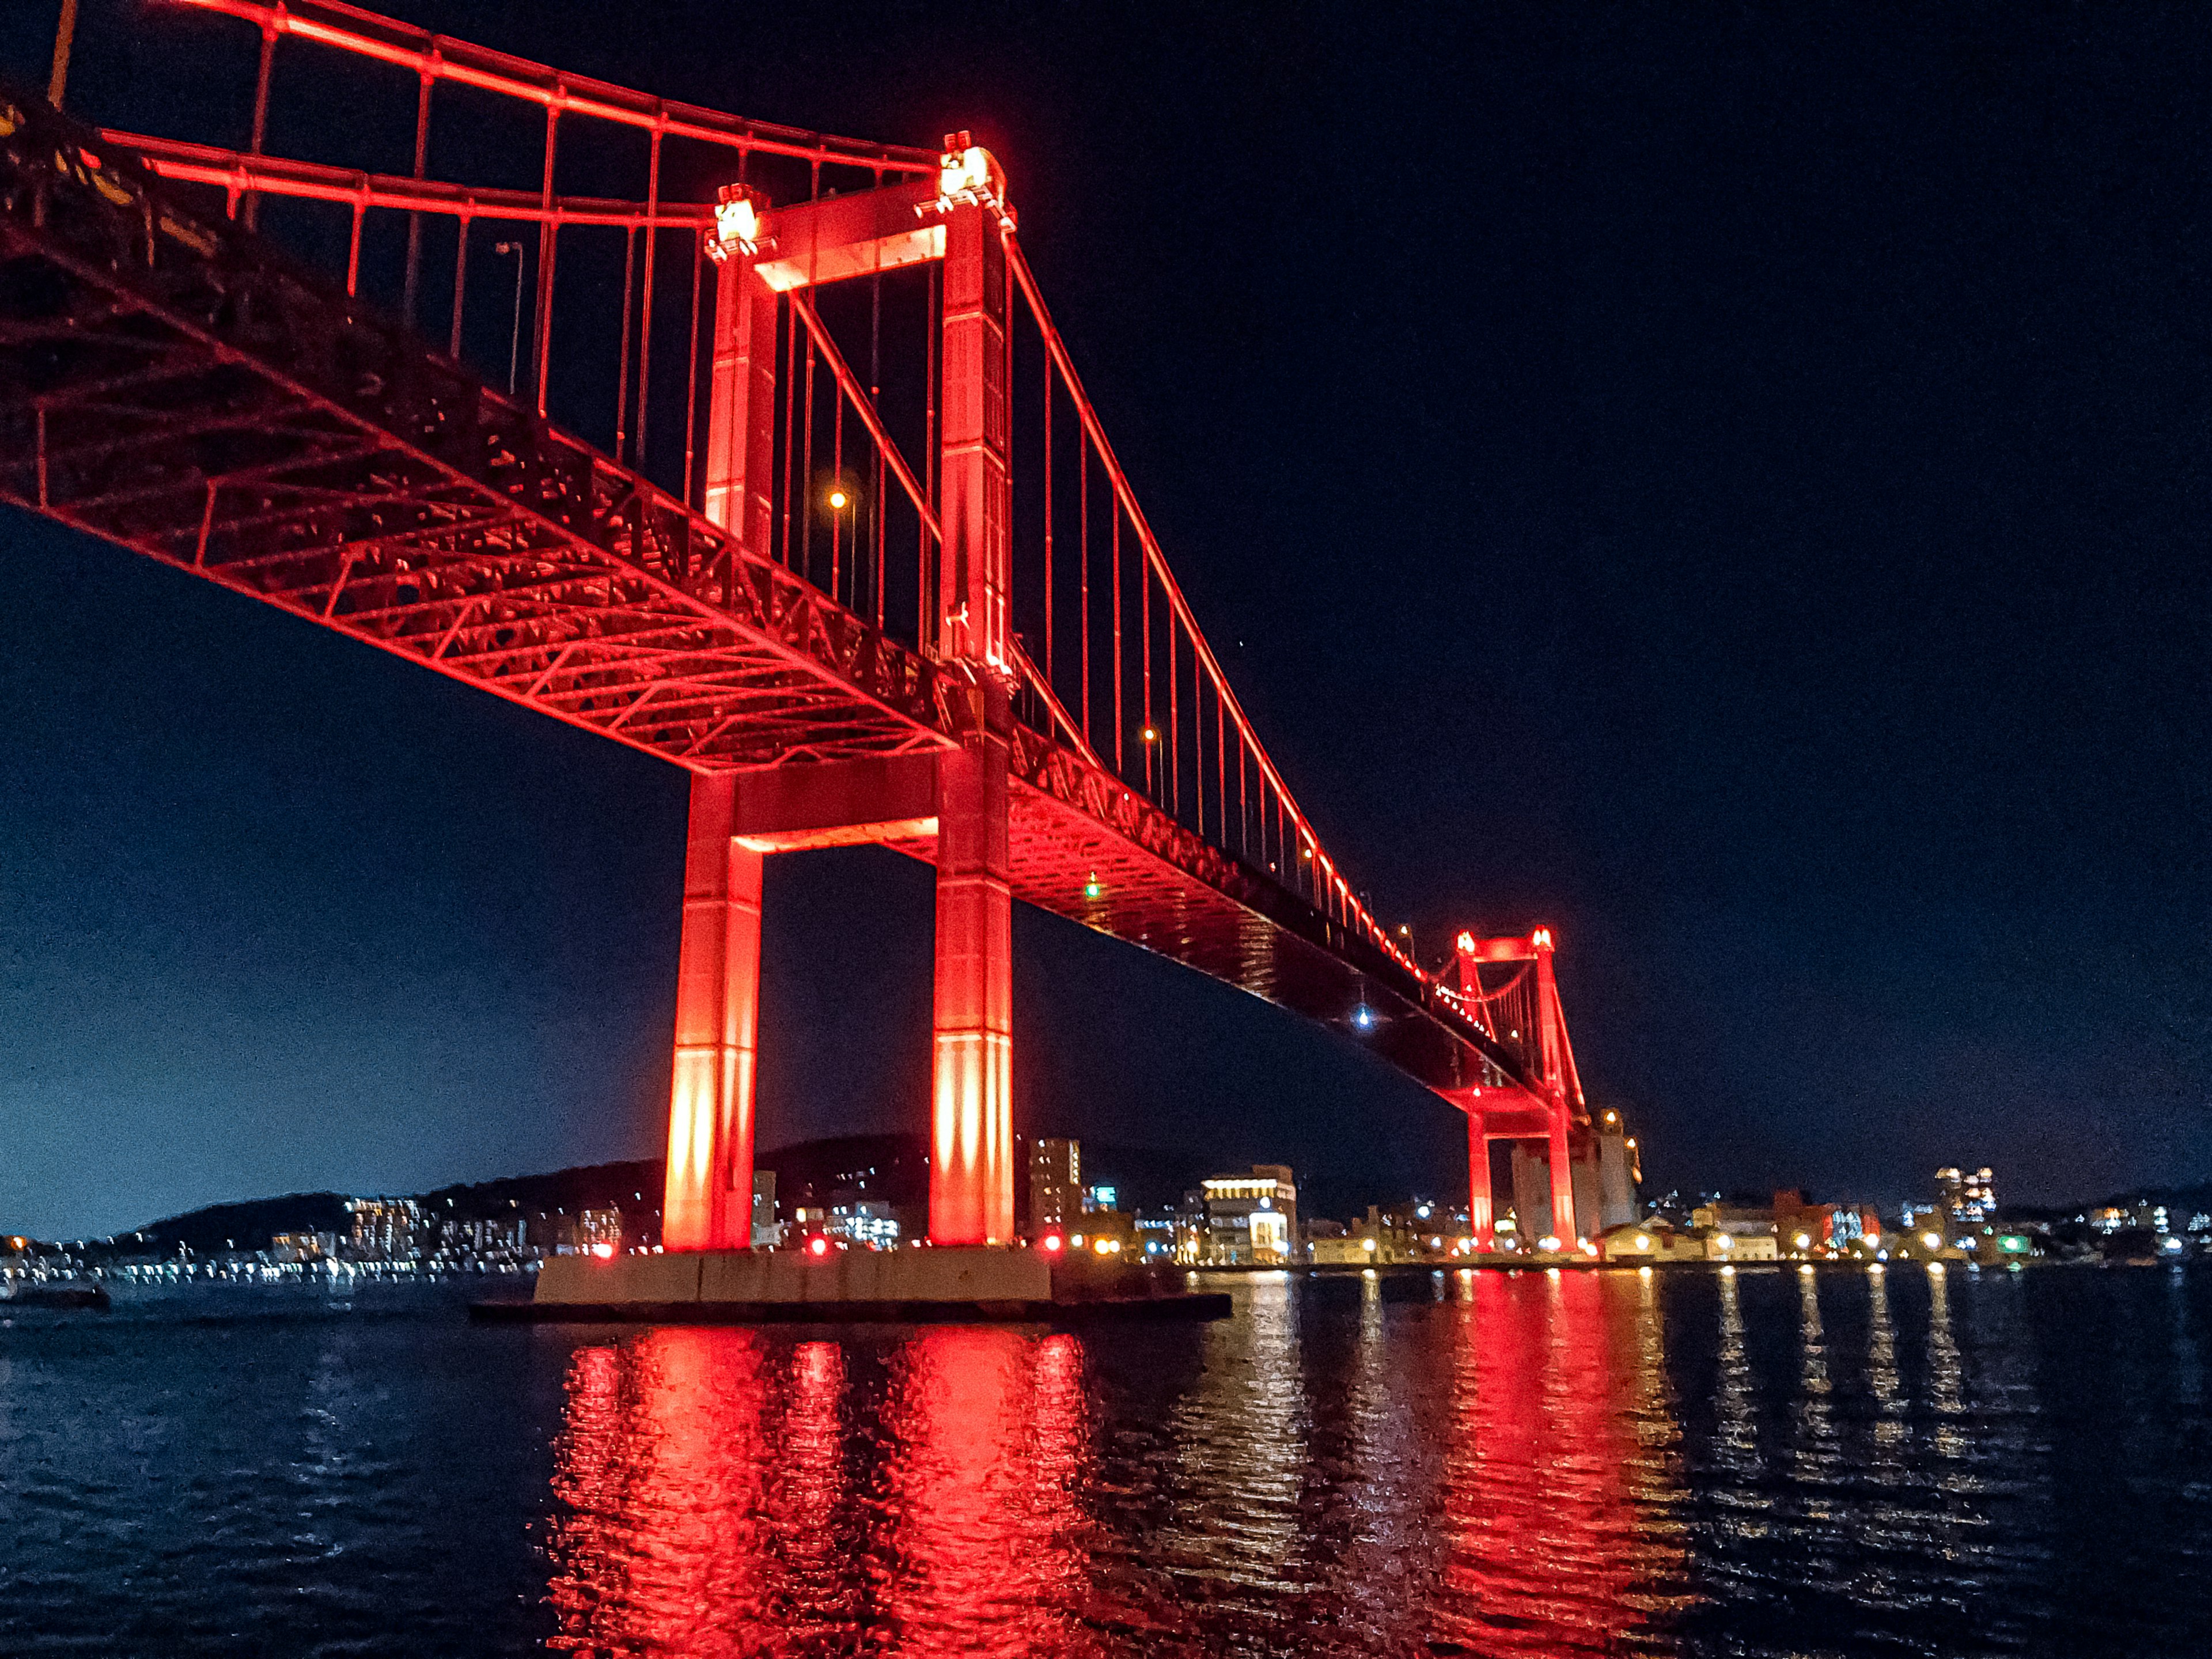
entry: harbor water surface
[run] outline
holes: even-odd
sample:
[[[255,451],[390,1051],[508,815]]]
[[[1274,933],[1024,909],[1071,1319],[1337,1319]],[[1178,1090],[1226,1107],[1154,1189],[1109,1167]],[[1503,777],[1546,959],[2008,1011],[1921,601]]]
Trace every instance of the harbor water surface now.
[[[1190,1328],[585,1328],[470,1327],[454,1286],[324,1291],[195,1287],[120,1295],[109,1314],[19,1314],[0,1327],[0,1655],[826,1654],[2202,1655],[2212,1653],[2212,1436],[2205,1396],[2212,1273],[2184,1270],[1763,1270],[1231,1279],[1235,1318]]]

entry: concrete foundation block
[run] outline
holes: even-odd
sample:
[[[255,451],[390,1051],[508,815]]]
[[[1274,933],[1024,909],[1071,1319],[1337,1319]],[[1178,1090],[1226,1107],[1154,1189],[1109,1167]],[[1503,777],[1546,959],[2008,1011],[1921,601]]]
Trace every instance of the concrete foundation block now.
[[[1044,1303],[1052,1299],[1051,1269],[1041,1255],[1024,1249],[962,1248],[835,1252],[821,1259],[797,1252],[708,1251],[619,1256],[605,1261],[588,1256],[557,1257],[544,1265],[535,1290],[534,1302],[569,1305],[625,1304],[743,1305],[915,1303]]]

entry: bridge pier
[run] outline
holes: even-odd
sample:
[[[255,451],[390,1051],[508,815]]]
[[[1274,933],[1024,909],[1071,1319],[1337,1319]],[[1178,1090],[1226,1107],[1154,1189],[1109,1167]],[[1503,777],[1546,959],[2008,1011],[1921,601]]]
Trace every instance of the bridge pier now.
[[[1477,1249],[1487,1253],[1494,1249],[1495,1226],[1489,1139],[1481,1110],[1475,1109],[1468,1111],[1469,1145],[1469,1229]]]
[[[929,1234],[935,1246],[1010,1243],[1015,1233],[1012,1128],[1012,988],[1009,759],[1005,696],[992,687],[975,690],[977,726],[960,749],[939,754],[936,761],[938,821]]]
[[[690,793],[663,1218],[664,1248],[678,1250],[746,1249],[750,1240],[763,856],[736,840],[736,777],[723,774],[694,775]]]
[[[1578,1237],[1573,1171],[1569,1146],[1568,1119],[1564,1102],[1554,1106],[1550,1119],[1547,1153],[1552,1227],[1564,1246],[1571,1247]]]

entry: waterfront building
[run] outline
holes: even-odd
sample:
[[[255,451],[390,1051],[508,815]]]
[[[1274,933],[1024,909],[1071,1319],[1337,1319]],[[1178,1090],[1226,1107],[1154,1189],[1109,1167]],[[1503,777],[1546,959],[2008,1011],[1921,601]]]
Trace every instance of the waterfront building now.
[[[1839,1253],[1856,1246],[1878,1249],[1883,1233],[1877,1213],[1871,1206],[1848,1202],[1819,1203],[1808,1201],[1801,1191],[1790,1189],[1776,1192],[1772,1213],[1775,1233],[1786,1254]]]
[[[1664,1218],[1653,1216],[1608,1228],[1596,1242],[1601,1260],[1609,1262],[1648,1264],[1668,1261],[1708,1260],[1711,1253],[1706,1238],[1678,1227]]]
[[[578,1249],[585,1254],[612,1255],[620,1250],[623,1237],[623,1218],[618,1208],[588,1208],[579,1212],[575,1224],[575,1242]]]
[[[1285,1266],[1297,1260],[1300,1245],[1294,1172],[1285,1165],[1254,1165],[1249,1172],[1208,1177],[1199,1191],[1188,1194],[1178,1218],[1176,1257],[1191,1266]]]
[[[1717,1228],[1701,1235],[1706,1260],[1717,1262],[1776,1261],[1780,1259],[1778,1242],[1770,1229],[1765,1232],[1731,1231]]]
[[[1172,1256],[1175,1251],[1176,1218],[1173,1210],[1164,1210],[1149,1215],[1140,1211],[1133,1212],[1133,1231],[1141,1255],[1149,1261]]]
[[[779,1245],[798,1243],[805,1236],[820,1234],[867,1247],[882,1248],[927,1235],[928,1194],[928,1144],[920,1134],[834,1138],[789,1146],[771,1155],[775,1179],[773,1191],[778,1212],[790,1217],[790,1226],[778,1226],[771,1236]]]
[[[1029,1231],[1033,1238],[1053,1232],[1063,1233],[1078,1225],[1085,1206],[1081,1180],[1080,1142],[1072,1139],[1042,1139],[1032,1144],[1029,1165]]]
[[[1702,1243],[1707,1260],[1720,1261],[1776,1261],[1780,1255],[1775,1207],[1728,1203],[1717,1198],[1696,1207],[1691,1213],[1691,1230]]]
[[[419,1204],[414,1198],[375,1196],[349,1199],[344,1206],[349,1220],[349,1249],[354,1258],[366,1261],[410,1260],[416,1252],[416,1236],[423,1221]]]
[[[1968,1176],[1960,1168],[1947,1166],[1936,1171],[1939,1209],[1947,1233],[1965,1231],[1996,1219],[1996,1211],[1992,1170],[1984,1165]]]
[[[777,1215],[776,1173],[774,1170],[757,1169],[753,1174],[750,1243],[756,1248],[775,1248],[781,1241],[781,1228]]]
[[[505,1217],[479,1219],[464,1224],[463,1237],[468,1248],[478,1256],[521,1256],[527,1250],[527,1223],[519,1213]]]
[[[1316,1218],[1305,1224],[1307,1259],[1316,1267],[1349,1267],[1371,1265],[1376,1254],[1373,1236],[1363,1228],[1338,1222]]]

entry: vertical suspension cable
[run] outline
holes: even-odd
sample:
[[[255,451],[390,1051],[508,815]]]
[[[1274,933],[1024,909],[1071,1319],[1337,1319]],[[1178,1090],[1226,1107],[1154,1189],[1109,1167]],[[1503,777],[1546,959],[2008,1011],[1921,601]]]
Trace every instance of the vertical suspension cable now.
[[[684,498],[686,507],[696,511],[700,506],[693,493],[696,424],[696,398],[699,353],[698,346],[704,239],[703,231],[694,229],[694,253],[689,331],[687,391],[684,434]]]
[[[1120,515],[1118,501],[1109,501],[1110,526],[1110,577],[1112,591],[1112,668],[1116,773],[1126,776],[1124,746],[1126,726],[1124,689],[1123,599],[1120,538]]]
[[[278,34],[272,21],[264,21],[258,65],[255,95],[248,154],[258,157],[264,153],[267,118],[274,50]],[[234,207],[234,215],[240,217],[248,230],[257,228],[258,193],[248,190],[240,199],[242,208]]]
[[[1179,722],[1176,641],[1179,629],[1171,611],[1164,623],[1169,715],[1167,729],[1167,750],[1170,783],[1170,796],[1171,811],[1179,820],[1180,804]]]
[[[805,342],[799,519],[801,574],[804,580],[813,582],[811,533],[816,488],[812,464],[815,419],[814,399],[816,349],[811,330]],[[807,303],[814,304],[818,294],[818,240],[810,242]],[[810,161],[810,201],[820,200],[822,161],[817,155]],[[799,325],[794,309],[794,328]]]
[[[402,319],[404,325],[411,330],[415,325],[419,283],[422,240],[422,214],[417,210],[409,214],[408,247],[403,293]],[[413,177],[419,181],[426,178],[428,126],[434,78],[426,69],[419,74],[418,95]]]
[[[1247,786],[1246,745],[1240,731],[1240,742],[1237,747],[1239,782],[1239,823],[1238,850],[1249,860],[1249,810]]]
[[[874,620],[879,631],[884,622],[884,510],[885,462],[880,446],[871,443],[872,472],[870,492],[872,506]],[[880,348],[882,282],[879,252],[876,257],[878,268],[872,277],[871,307],[870,410],[880,421]],[[875,174],[875,189],[882,188],[882,173],[879,167]]]
[[[1080,705],[1080,719],[1085,744],[1091,744],[1091,686],[1090,594],[1088,578],[1089,526],[1087,503],[1087,489],[1089,445],[1079,422],[1078,434],[1079,535],[1079,667],[1082,678]]]
[[[840,586],[842,558],[843,551],[842,533],[844,519],[843,512],[831,502],[831,563],[830,592],[833,600],[842,600]],[[832,489],[840,489],[842,483],[842,414],[845,400],[840,387],[833,391]],[[853,607],[858,609],[856,597]]]
[[[1197,675],[1197,653],[1192,653],[1190,683],[1190,775],[1194,785],[1189,796],[1199,808],[1199,838],[1206,838],[1206,687]]]
[[[925,272],[925,499],[938,511],[938,366],[940,325],[938,265],[933,261]],[[935,596],[927,525],[918,514],[917,648],[928,654],[934,651],[938,633],[933,624]],[[941,562],[943,551],[940,542],[935,556]]]
[[[779,387],[784,410],[781,533],[781,561],[787,570],[792,568],[792,541],[794,462],[797,438],[795,421],[799,400],[796,384],[798,338],[802,328],[796,295],[787,295],[784,308],[786,321],[784,365]]]
[[[1217,683],[1215,689],[1217,744],[1216,748],[1218,823],[1217,830],[1224,849],[1229,843],[1225,830],[1226,797],[1225,781],[1225,718],[1224,701],[1220,687]],[[1240,786],[1242,776],[1242,762],[1240,750]]]
[[[625,228],[625,261],[618,362],[615,457],[617,465],[623,465],[626,454],[631,311],[633,307],[636,229],[634,226]]]
[[[805,342],[805,355],[800,470],[800,574],[805,580],[812,582],[811,538],[815,486],[811,458],[815,423],[814,392],[816,374],[816,352],[811,331]]]
[[[1141,659],[1144,728],[1142,735],[1146,750],[1146,774],[1148,790],[1154,786],[1153,755],[1158,747],[1157,729],[1152,722],[1152,659],[1149,624],[1149,590],[1152,578],[1147,562],[1139,560]]]
[[[1054,552],[1052,411],[1054,371],[1048,355],[1044,361],[1042,424],[1043,477],[1042,489],[1044,552],[1044,678],[1048,687],[1054,684]],[[1008,331],[1011,338],[1012,318],[1011,294],[1009,299]]]
[[[541,418],[547,414],[553,298],[559,227],[553,216],[553,208],[560,108],[556,103],[548,103],[542,188],[539,252],[534,343],[536,410]]]
[[[461,357],[464,310],[471,217],[465,214],[459,220],[455,269],[448,350],[448,356],[457,362]]]
[[[642,472],[646,463],[649,409],[648,398],[652,350],[652,327],[654,298],[655,257],[659,231],[657,223],[662,134],[657,125],[650,137],[644,258],[636,408],[635,466]]]

